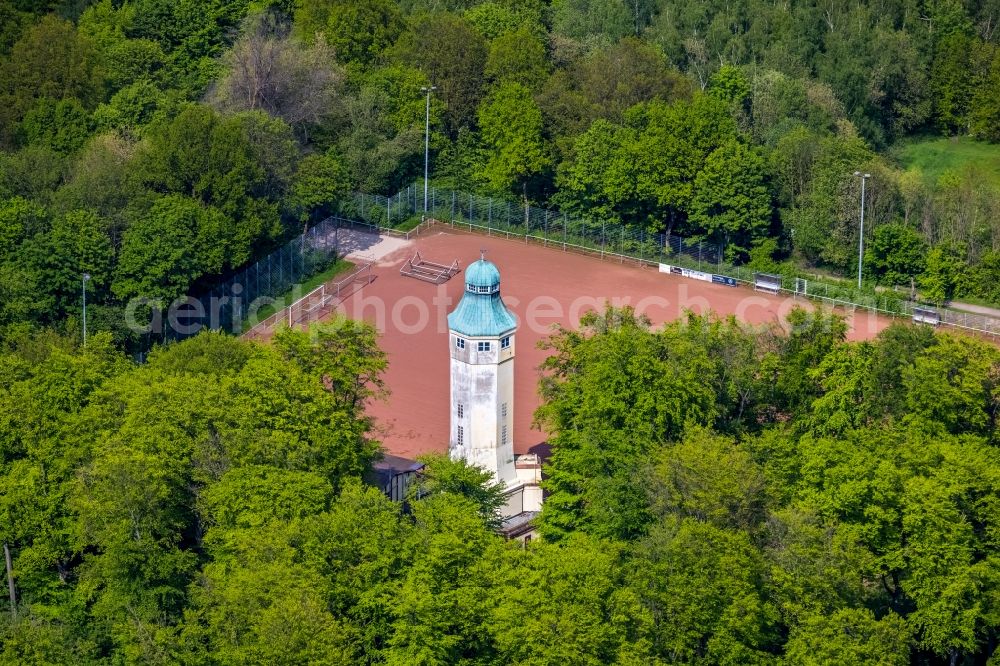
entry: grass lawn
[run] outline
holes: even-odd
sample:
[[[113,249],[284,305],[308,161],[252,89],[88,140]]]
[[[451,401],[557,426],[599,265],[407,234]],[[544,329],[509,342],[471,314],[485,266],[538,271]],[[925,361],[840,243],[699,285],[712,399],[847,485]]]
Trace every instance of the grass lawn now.
[[[950,170],[960,171],[967,166],[974,167],[983,173],[994,183],[1000,186],[1000,146],[977,141],[964,137],[958,138],[938,138],[902,144],[892,150],[893,157],[906,169],[916,169],[923,173],[925,179],[930,182],[936,182],[941,175]]]
[[[295,296],[300,298],[322,284],[330,280],[339,274],[346,272],[355,267],[352,262],[339,258],[336,263],[302,283],[298,290],[288,292],[275,298],[275,304],[262,306],[257,313],[257,320],[260,321],[283,309],[292,303]]]
[[[410,217],[392,226],[393,229],[398,231],[405,232],[412,230],[422,222],[422,216],[418,214],[415,214]]]

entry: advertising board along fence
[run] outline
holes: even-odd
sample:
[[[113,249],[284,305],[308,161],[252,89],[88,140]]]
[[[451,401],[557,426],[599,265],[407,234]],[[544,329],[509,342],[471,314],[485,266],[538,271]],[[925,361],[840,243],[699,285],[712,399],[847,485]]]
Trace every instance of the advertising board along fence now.
[[[744,266],[729,265],[723,261],[724,251],[722,245],[634,228],[615,222],[573,217],[559,211],[543,209],[505,199],[483,196],[451,189],[429,188],[426,203],[421,194],[422,186],[411,185],[392,197],[356,194],[348,205],[354,213],[385,233],[402,233],[378,226],[379,222],[396,222],[418,213],[425,202],[428,210],[426,224],[438,220],[472,231],[558,246],[565,251],[576,251],[645,265],[667,263],[672,266],[688,265],[690,270],[706,272],[774,294],[782,292],[804,296],[831,306],[866,310],[895,317],[913,317],[914,308],[923,306],[883,291],[871,293],[841,284],[790,276],[787,288],[781,275],[772,275],[770,280],[758,281],[755,272]],[[941,308],[939,324],[1000,337],[1000,318]],[[409,234],[420,233],[420,226]]]
[[[734,287],[738,286],[737,279],[728,276],[717,274],[660,263],[658,272],[676,275],[687,278]]]

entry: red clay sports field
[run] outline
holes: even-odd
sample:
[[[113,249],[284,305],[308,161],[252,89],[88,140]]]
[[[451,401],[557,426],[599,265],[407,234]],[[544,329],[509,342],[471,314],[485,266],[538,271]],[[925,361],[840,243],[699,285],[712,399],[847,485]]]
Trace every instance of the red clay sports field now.
[[[462,268],[479,258],[482,249],[501,271],[501,295],[519,319],[515,365],[515,452],[528,452],[546,441],[546,434],[531,427],[532,416],[540,401],[537,391],[538,367],[547,354],[536,345],[556,323],[574,327],[584,311],[602,308],[605,300],[617,305],[632,305],[656,324],[677,318],[684,310],[730,315],[751,323],[781,322],[795,304],[810,306],[804,301],[664,274],[652,267],[576,253],[517,240],[466,233],[439,224],[413,240],[387,238],[353,232],[354,249],[348,256],[354,261],[374,261],[375,280],[351,293],[336,309],[354,319],[363,319],[375,325],[390,364],[384,378],[391,393],[386,400],[374,403],[368,411],[376,419],[376,433],[387,453],[408,457],[447,450],[449,429],[449,357],[446,316],[462,296],[465,276],[461,272],[444,284],[436,285],[400,275],[399,268],[418,250],[424,259],[448,265],[457,258]],[[870,339],[891,323],[889,319],[859,310],[848,318],[850,339]]]

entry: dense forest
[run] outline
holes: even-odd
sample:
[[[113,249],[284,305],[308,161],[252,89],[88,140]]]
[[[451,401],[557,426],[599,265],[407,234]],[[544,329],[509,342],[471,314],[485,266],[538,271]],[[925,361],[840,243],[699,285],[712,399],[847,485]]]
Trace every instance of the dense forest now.
[[[913,286],[931,303],[964,296],[1000,303],[1000,178],[973,160],[930,177],[898,156],[932,137],[991,151],[1000,140],[1000,3],[996,0],[726,0],[64,0],[0,0],[0,536],[11,592],[0,599],[0,662],[15,664],[984,664],[996,653],[1000,621],[1000,351],[984,342],[896,324],[870,342],[846,343],[844,322],[828,314],[793,311],[788,331],[693,315],[655,330],[628,309],[589,314],[578,330],[557,330],[549,340],[537,421],[552,435],[540,540],[521,548],[495,535],[499,489],[478,469],[434,456],[410,503],[396,504],[362,481],[381,452],[364,407],[384,394],[385,356],[364,324],[281,332],[266,346],[211,332],[155,350],[137,365],[122,312],[133,297],[168,300],[212,285],[346,204],[349,192],[390,193],[422,176],[426,86],[430,94],[431,177],[435,183],[725,244],[728,259],[765,270],[856,271],[861,171],[870,173],[866,201],[867,287]],[[81,276],[86,274],[90,338],[80,344]]]
[[[20,338],[0,359],[0,539],[12,554],[16,616],[0,601],[0,661],[6,664],[853,664],[983,664],[995,652],[1000,622],[1000,459],[997,441],[1000,352],[992,345],[908,325],[891,326],[872,342],[844,343],[844,322],[821,313],[792,312],[789,332],[696,316],[653,330],[627,309],[587,314],[580,328],[551,335],[538,419],[552,434],[540,542],[507,542],[493,532],[499,496],[487,473],[441,457],[431,459],[419,495],[403,506],[360,481],[377,453],[362,406],[385,390],[378,378],[385,364],[372,330],[363,325],[318,327],[310,334],[285,330],[268,347],[211,332],[160,350],[139,367],[114,350],[108,334],[99,334],[84,348],[57,334]]]
[[[852,3],[685,0],[254,0],[75,0],[55,1],[1,0],[0,5],[0,327],[53,325],[79,315],[81,274],[90,274],[91,325],[126,342],[122,308],[135,295],[168,300],[212,284],[340,206],[347,192],[390,193],[422,176],[425,97],[420,88],[430,86],[431,172],[435,183],[557,207],[574,214],[725,243],[728,259],[766,270],[812,270],[849,275],[856,271],[860,183],[853,172],[868,171],[866,275],[869,285],[916,285],[922,298],[938,304],[958,295],[1000,302],[1000,178],[972,160],[934,176],[898,163],[893,148],[931,136],[990,142],[1000,140],[1000,4],[993,0],[864,0]]]

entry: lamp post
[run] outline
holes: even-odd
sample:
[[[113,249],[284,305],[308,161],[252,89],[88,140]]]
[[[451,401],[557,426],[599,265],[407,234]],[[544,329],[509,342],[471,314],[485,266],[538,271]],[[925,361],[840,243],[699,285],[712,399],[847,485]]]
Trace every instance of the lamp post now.
[[[421,87],[421,91],[426,93],[425,120],[425,152],[424,185],[423,210],[425,216],[428,210],[428,175],[429,153],[429,105],[431,92],[437,89],[434,85],[427,87]]]
[[[861,196],[860,219],[859,248],[858,283],[858,288],[862,288],[863,246],[865,203],[866,180],[872,176],[870,174],[857,171],[853,174],[861,179]]]
[[[83,315],[83,346],[86,347],[87,339],[87,325],[86,302],[86,285],[91,277],[89,273],[83,273],[82,278],[82,293]]]

